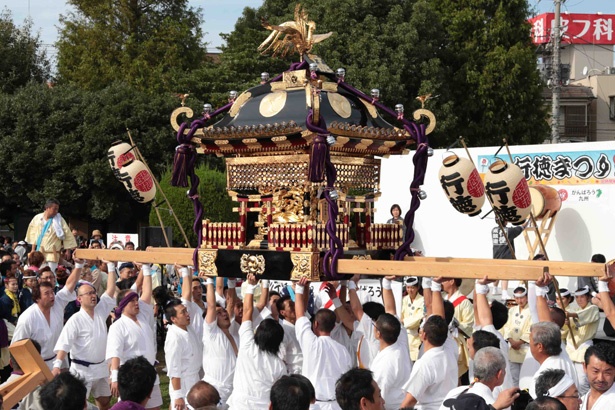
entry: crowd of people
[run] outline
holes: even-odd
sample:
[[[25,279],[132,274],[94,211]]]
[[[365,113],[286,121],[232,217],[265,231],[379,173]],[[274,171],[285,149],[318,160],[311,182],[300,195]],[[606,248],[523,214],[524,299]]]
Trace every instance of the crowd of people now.
[[[249,274],[246,279],[200,278],[187,266],[160,266],[127,262],[74,259],[68,248],[79,243],[59,213],[59,202],[51,200],[33,220],[24,241],[4,240],[0,266],[3,283],[0,311],[1,376],[5,386],[24,374],[18,361],[8,353],[9,345],[25,339],[33,341],[54,379],[28,393],[17,408],[39,410],[96,408],[103,409],[161,409],[164,400],[156,367],[158,351],[164,358],[170,409],[246,409],[301,410],[411,409],[432,410],[463,409],[535,409],[600,410],[613,408],[615,396],[615,346],[608,342],[594,344],[601,310],[615,326],[615,314],[609,274],[596,282],[582,286],[573,292],[563,289],[553,293],[553,280],[547,273],[535,281],[514,286],[512,307],[498,301],[490,278],[484,277],[463,293],[462,279],[405,277],[400,312],[393,289],[394,276],[382,278],[382,302],[361,302],[360,276],[313,286],[304,279],[284,285],[280,292],[270,290],[268,281]],[[97,231],[87,247],[105,247]],[[172,272],[177,281],[163,279]]]

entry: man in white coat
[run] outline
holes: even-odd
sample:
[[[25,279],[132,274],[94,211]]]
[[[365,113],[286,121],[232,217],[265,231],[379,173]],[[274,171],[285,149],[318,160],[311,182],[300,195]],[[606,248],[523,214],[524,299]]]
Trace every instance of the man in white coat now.
[[[134,291],[129,289],[120,291],[117,298],[118,304],[116,311],[116,321],[110,326],[107,343],[106,359],[111,361],[111,392],[114,397],[119,397],[118,382],[118,368],[128,360],[142,355],[154,366],[156,362],[155,331],[155,322],[153,306],[151,305],[152,287],[151,270],[150,266],[144,264],[139,274],[143,276],[141,297]],[[162,400],[158,375],[149,399],[145,406],[146,409],[159,409],[162,404]]]
[[[41,346],[41,355],[51,371],[53,367],[53,362],[56,357],[54,350],[64,324],[64,309],[69,302],[76,299],[74,290],[80,275],[81,269],[73,269],[64,286],[56,295],[53,285],[44,281],[33,289],[32,294],[34,304],[25,310],[19,318],[11,341],[16,342],[23,339],[33,339],[39,342]]]
[[[237,343],[229,331],[231,323],[228,312],[222,307],[216,304],[215,287],[213,278],[207,278],[206,285],[206,290],[207,312],[203,328],[203,359],[202,359],[204,375],[202,380],[214,386],[220,395],[222,405],[225,405],[233,390],[233,380],[237,357],[238,349]]]
[[[165,316],[171,324],[168,328],[164,346],[167,374],[170,380],[169,387],[169,393],[171,401],[171,408],[179,410],[184,410],[186,403],[186,396],[192,386],[200,380],[199,373],[201,368],[202,352],[202,342],[195,332],[187,306],[178,299],[173,299],[165,305]],[[181,268],[180,272],[184,278],[184,288],[191,292],[191,288],[189,283],[190,275],[187,268]],[[182,296],[186,297],[184,290]]]
[[[313,326],[305,315],[307,305],[305,296],[309,294],[309,284],[304,276],[297,284],[295,290],[296,297],[295,302],[296,322],[295,326],[297,337],[303,353],[303,365],[302,374],[309,379],[315,388],[316,402],[313,406],[313,410],[341,410],[336,401],[335,384],[340,375],[349,370],[352,365],[351,357],[346,348],[331,338],[330,334],[335,326],[336,320],[335,314],[328,309],[321,309],[315,314]],[[341,304],[338,298],[337,303]]]
[[[84,380],[87,391],[87,398],[91,392],[95,399],[97,407],[102,410],[108,410],[110,401],[109,371],[105,356],[106,352],[107,330],[106,321],[115,304],[113,297],[115,290],[114,263],[109,263],[109,272],[106,292],[102,296],[99,303],[96,290],[90,282],[82,282],[77,289],[77,299],[81,305],[81,309],[70,318],[65,325],[55,346],[57,357],[53,362],[53,368],[52,373],[56,376],[60,374],[61,364],[70,351],[71,361],[70,372]],[[82,269],[82,264],[77,262],[74,269]]]
[[[584,397],[583,395],[581,410],[606,410],[614,408],[615,398],[615,348],[609,343],[600,343],[588,348],[585,355],[584,369],[590,385],[590,390]]]

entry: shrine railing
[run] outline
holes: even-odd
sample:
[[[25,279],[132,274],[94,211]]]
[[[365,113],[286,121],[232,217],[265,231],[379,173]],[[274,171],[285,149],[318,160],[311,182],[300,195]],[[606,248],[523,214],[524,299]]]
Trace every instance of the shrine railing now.
[[[203,234],[202,247],[214,249],[231,249],[240,248],[245,245],[245,231],[240,222],[211,222],[206,219],[203,223]]]
[[[322,250],[329,248],[329,238],[326,232],[324,224],[318,224],[311,222],[305,223],[285,223],[287,224],[274,223],[269,227],[268,236],[268,248],[273,250],[304,251]],[[336,230],[338,238],[342,241],[344,247],[347,248],[349,237],[349,229],[347,224],[336,224]]]

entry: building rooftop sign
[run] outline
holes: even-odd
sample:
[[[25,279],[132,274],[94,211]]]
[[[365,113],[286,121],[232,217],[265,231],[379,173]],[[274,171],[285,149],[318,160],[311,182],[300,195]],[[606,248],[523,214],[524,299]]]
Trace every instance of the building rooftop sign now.
[[[561,15],[562,26],[561,30],[562,36],[561,40],[563,43],[576,44],[586,44],[615,45],[615,14],[577,14],[570,13]],[[555,13],[545,13],[528,20],[532,26],[531,33],[533,44],[544,44],[551,41],[551,31],[555,23]]]

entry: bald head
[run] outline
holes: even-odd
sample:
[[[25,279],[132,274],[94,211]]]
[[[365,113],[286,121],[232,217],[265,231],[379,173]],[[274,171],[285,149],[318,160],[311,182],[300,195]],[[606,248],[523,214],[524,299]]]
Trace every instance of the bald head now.
[[[199,381],[191,388],[186,397],[188,404],[196,410],[200,410],[215,409],[220,400],[220,395],[214,386],[204,381]]]

